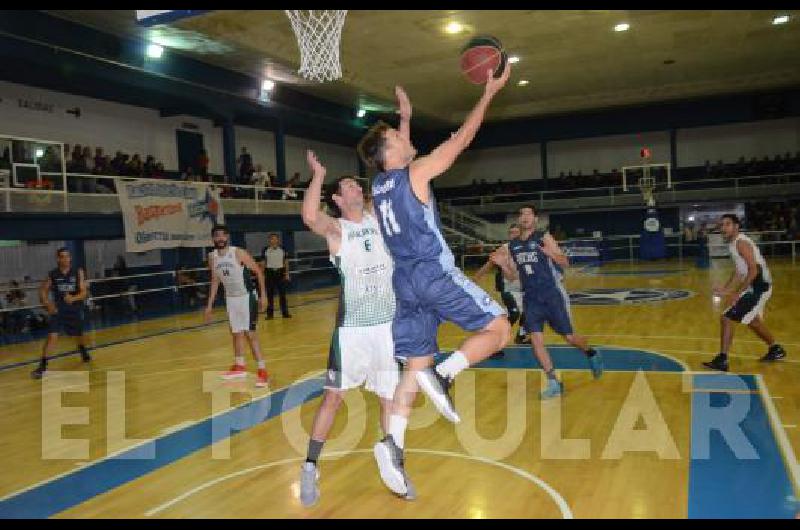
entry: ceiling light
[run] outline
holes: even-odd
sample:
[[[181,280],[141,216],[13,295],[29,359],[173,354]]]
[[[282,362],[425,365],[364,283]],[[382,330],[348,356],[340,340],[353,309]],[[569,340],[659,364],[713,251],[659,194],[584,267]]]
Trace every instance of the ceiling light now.
[[[627,23],[621,23],[614,26],[614,31],[618,32],[627,31],[630,27],[631,26]]]
[[[262,86],[261,86],[263,91],[269,91],[273,90],[275,86],[275,82],[270,79],[266,79],[262,81]]]
[[[529,83],[529,81],[523,79],[518,82],[518,86],[527,86]]]
[[[163,56],[164,48],[160,45],[151,43],[147,47],[147,57],[155,59],[159,59]]]
[[[779,25],[787,23],[789,19],[789,15],[779,15],[774,18],[772,22],[773,25]]]
[[[36,158],[42,158],[44,154],[44,150],[40,148],[38,148],[35,150],[35,154]]]
[[[456,34],[461,32],[464,28],[461,23],[454,21],[450,21],[445,27],[445,31],[450,34]]]
[[[517,56],[510,56],[508,60],[509,63],[512,64],[518,63],[520,60],[521,59]]]
[[[363,118],[366,114],[366,110],[362,109],[359,109],[357,112],[357,117],[359,118]]]

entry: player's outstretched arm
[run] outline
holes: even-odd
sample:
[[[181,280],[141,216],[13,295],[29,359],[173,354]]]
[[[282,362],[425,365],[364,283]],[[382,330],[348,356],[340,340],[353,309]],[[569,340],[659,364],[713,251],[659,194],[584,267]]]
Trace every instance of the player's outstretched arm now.
[[[45,307],[49,314],[55,314],[56,310],[54,303],[49,299],[49,292],[51,288],[51,280],[48,274],[48,276],[42,283],[40,287],[39,292],[40,303]]]
[[[399,133],[408,140],[410,140],[410,122],[412,114],[412,106],[408,97],[403,88],[399,86],[395,86],[395,92],[398,103],[398,113],[400,116],[400,123],[398,129]]]
[[[85,277],[85,273],[83,268],[78,268],[78,284],[79,292],[75,295],[70,297],[70,302],[81,301],[86,299],[88,295],[88,287],[87,282]]]
[[[491,254],[490,259],[493,263],[501,268],[505,279],[514,281],[519,279],[519,273],[515,265],[512,260],[510,251],[506,245],[503,245],[496,250]]]
[[[213,250],[209,257],[208,261],[211,280],[211,284],[209,292],[207,306],[204,312],[204,319],[207,324],[210,321],[214,302],[217,294],[220,282],[219,278],[214,272],[214,261]]]
[[[484,265],[475,273],[474,280],[478,281],[486,274],[496,266],[489,258]]]
[[[414,190],[418,197],[427,196],[427,185],[429,181],[446,171],[454,162],[459,155],[467,148],[474,138],[483,121],[487,109],[494,96],[506,83],[510,75],[511,66],[507,64],[501,76],[495,79],[490,71],[488,74],[488,78],[483,95],[472,110],[459,130],[452,134],[450,139],[445,141],[428,155],[417,159],[410,164],[410,176]]]

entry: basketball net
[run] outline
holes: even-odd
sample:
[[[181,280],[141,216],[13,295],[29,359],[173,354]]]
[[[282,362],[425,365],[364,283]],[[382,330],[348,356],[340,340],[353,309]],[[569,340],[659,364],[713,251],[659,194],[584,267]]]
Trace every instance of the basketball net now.
[[[340,45],[342,29],[348,10],[285,10],[287,15],[291,22],[293,30],[297,38],[301,61],[298,73],[305,78],[312,81],[322,82],[335,80],[342,77],[340,58]]]

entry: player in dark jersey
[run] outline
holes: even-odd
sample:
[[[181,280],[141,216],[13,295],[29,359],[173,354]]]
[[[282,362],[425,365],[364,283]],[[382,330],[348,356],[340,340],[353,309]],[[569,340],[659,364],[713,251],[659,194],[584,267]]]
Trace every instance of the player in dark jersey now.
[[[40,301],[46,308],[50,316],[48,328],[48,337],[43,347],[42,354],[39,365],[30,375],[35,379],[40,379],[46,371],[48,357],[56,347],[58,336],[61,332],[76,339],[81,357],[84,362],[92,361],[86,347],[83,332],[84,325],[83,302],[86,298],[88,293],[84,272],[82,268],[72,268],[71,255],[68,249],[61,247],[57,252],[57,267],[50,271],[41,286],[39,291]]]
[[[536,214],[533,206],[523,206],[519,212],[520,237],[494,252],[491,259],[502,268],[508,279],[519,279],[524,293],[523,300],[526,330],[532,334],[533,350],[548,378],[546,389],[540,394],[543,400],[563,394],[563,384],[557,380],[552,361],[544,345],[543,328],[545,321],[571,345],[579,349],[588,357],[593,375],[598,379],[603,373],[603,364],[601,354],[589,346],[587,340],[574,332],[571,320],[569,297],[563,285],[563,271],[569,264],[568,258],[561,250],[555,240],[548,232],[536,230]]]
[[[381,122],[372,127],[359,144],[359,153],[366,164],[379,170],[372,183],[373,202],[383,239],[394,261],[393,285],[397,306],[392,328],[396,357],[405,361],[405,367],[394,396],[388,435],[374,447],[384,484],[397,494],[405,495],[408,489],[403,464],[404,434],[416,392],[421,388],[445,417],[454,422],[460,421],[448,392],[451,382],[458,373],[503,348],[509,340],[510,325],[503,309],[484,291],[457,269],[454,258],[441,233],[438,212],[431,189],[431,181],[449,168],[461,152],[468,147],[478,130],[491,100],[508,80],[511,68],[507,65],[498,79],[489,74],[483,95],[460,129],[428,155],[416,158],[416,150],[410,140],[411,104],[402,88],[396,88],[401,122],[398,130]],[[434,355],[438,352],[437,333],[439,324],[450,321],[469,331],[476,331],[451,355],[433,369]]]

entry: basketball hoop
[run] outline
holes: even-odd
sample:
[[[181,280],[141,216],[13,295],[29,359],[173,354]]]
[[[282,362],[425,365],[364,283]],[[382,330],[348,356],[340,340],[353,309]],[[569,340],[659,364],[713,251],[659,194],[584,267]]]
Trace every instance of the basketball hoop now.
[[[293,30],[297,38],[301,62],[298,73],[308,80],[322,82],[335,80],[342,77],[340,58],[340,45],[342,30],[347,10],[285,10],[291,22]]]
[[[655,178],[649,176],[645,176],[639,179],[639,186],[641,190],[645,203],[647,207],[655,207],[654,191],[656,186]]]

